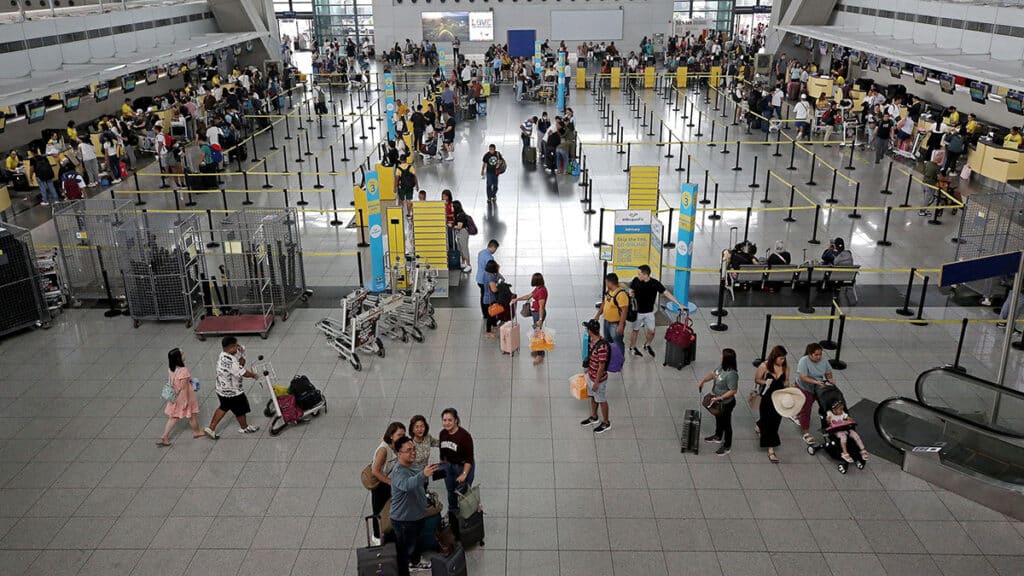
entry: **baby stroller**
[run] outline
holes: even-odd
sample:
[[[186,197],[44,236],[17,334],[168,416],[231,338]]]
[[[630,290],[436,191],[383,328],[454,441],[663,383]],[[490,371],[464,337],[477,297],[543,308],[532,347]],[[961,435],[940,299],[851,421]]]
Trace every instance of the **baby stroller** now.
[[[808,453],[814,455],[818,450],[823,450],[834,460],[838,462],[837,468],[840,474],[846,474],[850,464],[843,460],[841,442],[836,433],[843,430],[856,430],[856,422],[840,427],[828,428],[828,421],[826,415],[836,402],[841,402],[845,405],[845,400],[841,391],[835,385],[819,386],[816,395],[823,439],[820,444],[807,446]],[[847,442],[847,452],[853,460],[854,465],[859,469],[863,469],[866,463],[856,442],[851,439]]]

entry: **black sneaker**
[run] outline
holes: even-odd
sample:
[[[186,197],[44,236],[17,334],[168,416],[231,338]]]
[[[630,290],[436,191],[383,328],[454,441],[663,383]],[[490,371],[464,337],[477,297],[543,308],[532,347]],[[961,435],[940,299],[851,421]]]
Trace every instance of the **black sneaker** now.
[[[632,350],[632,354],[637,357],[642,357],[642,352],[641,354],[640,350],[635,347],[633,347]]]
[[[715,453],[720,456],[728,454],[731,450],[731,448],[728,448],[724,446],[722,446],[717,449]]]
[[[595,434],[600,434],[606,431],[611,429],[611,427],[610,423],[604,422],[597,426],[594,430]]]
[[[581,421],[581,426],[590,426],[595,424],[599,422],[599,418],[595,416],[591,416]]]
[[[723,438],[713,435],[710,436],[706,437],[705,436],[704,441],[710,443],[721,443]]]
[[[645,346],[645,348],[647,352],[652,358],[655,357],[655,352],[651,346],[649,345]]]

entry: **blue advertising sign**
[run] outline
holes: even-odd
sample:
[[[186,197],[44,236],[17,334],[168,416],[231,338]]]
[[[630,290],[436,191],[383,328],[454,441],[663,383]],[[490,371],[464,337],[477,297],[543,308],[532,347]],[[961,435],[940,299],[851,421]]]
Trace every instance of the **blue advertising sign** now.
[[[386,126],[389,140],[394,141],[396,137],[395,118],[396,107],[395,100],[395,95],[394,78],[392,72],[386,72],[383,76],[384,85],[385,111]]]
[[[447,73],[445,65],[447,61],[447,53],[446,47],[440,43],[436,43],[436,48],[438,56],[438,62],[442,78],[442,79],[447,80]]]
[[[541,74],[542,66],[542,42],[539,40],[535,40],[534,47],[534,65],[535,71],[538,76]]]
[[[681,187],[681,197],[678,221],[678,228],[675,267],[689,269],[692,264],[692,257],[695,223],[698,185],[683,183]],[[689,297],[691,274],[689,270],[676,270],[674,281],[673,294],[678,301],[686,306],[691,314],[696,311],[697,306],[689,301]],[[670,303],[669,307],[674,309],[674,304]]]
[[[557,109],[559,113],[565,113],[565,107],[566,86],[565,65],[565,54],[561,51],[558,55],[557,68],[558,75],[557,98]]]
[[[940,287],[945,287],[998,276],[1011,276],[1017,273],[1022,252],[1012,252],[987,256],[945,264],[941,267],[939,283]]]
[[[370,238],[371,264],[371,280],[366,287],[372,292],[383,292],[387,288],[385,273],[385,253],[383,243],[383,233],[380,194],[380,185],[377,171],[366,172],[367,224]]]

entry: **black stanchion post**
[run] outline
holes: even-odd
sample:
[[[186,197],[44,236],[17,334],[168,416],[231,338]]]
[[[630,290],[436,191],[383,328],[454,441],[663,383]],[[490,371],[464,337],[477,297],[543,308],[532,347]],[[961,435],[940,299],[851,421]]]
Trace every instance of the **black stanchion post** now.
[[[851,144],[850,148],[850,152],[849,161],[848,165],[843,168],[851,171],[856,169],[853,163],[855,146]]]
[[[141,193],[136,192],[137,199],[134,205],[137,206],[145,205],[146,203],[143,199],[142,201]]]
[[[305,161],[303,157],[301,145],[302,140],[300,136],[295,139],[296,145],[295,163],[304,163]]]
[[[954,362],[952,365],[946,365],[945,368],[961,373],[965,373],[968,371],[962,366],[960,366],[960,362],[962,350],[964,344],[967,327],[969,322],[969,318],[962,318],[961,327]]]
[[[748,240],[750,223],[752,211],[752,207],[746,207],[746,213],[744,229],[743,241],[745,244]]]
[[[708,199],[709,179],[709,170],[705,168],[704,175],[703,198],[699,202],[699,204],[704,205],[710,204],[712,202]],[[688,157],[689,160],[689,154]]]
[[[916,268],[911,268],[910,271],[906,290],[904,303],[903,307],[896,310],[896,314],[908,317],[913,315],[913,313],[909,308],[910,301],[913,287],[914,279],[916,272]]]
[[[311,151],[311,149],[309,141],[309,133],[307,132],[305,136],[305,140],[306,150],[304,153],[305,156],[312,156],[313,154]]]
[[[357,268],[359,279],[359,283],[360,287],[364,286],[365,284],[363,269],[362,260],[362,254],[360,251],[356,251],[357,264]]]
[[[216,241],[213,220],[212,211],[207,208],[206,212],[208,219],[208,224],[210,232],[210,242],[206,243],[206,248],[215,248],[220,246],[220,243]]]
[[[284,170],[285,173],[289,172],[288,163],[288,157],[287,148],[282,148],[282,158]]]
[[[842,313],[839,317],[839,331],[837,340],[835,357],[829,360],[830,366],[835,370],[843,370],[847,368],[847,363],[841,360],[841,355],[844,332],[845,332],[846,315]]]
[[[359,232],[360,240],[356,247],[362,248],[370,246],[366,241],[365,234],[366,223],[364,217],[363,211],[360,207],[357,211]]]
[[[925,275],[922,284],[921,295],[919,301],[916,318],[910,323],[917,326],[924,326],[928,324],[927,322],[923,321],[923,310],[926,299],[926,295],[930,277]]]
[[[179,192],[177,188],[174,188],[172,191],[174,199],[175,205],[175,210],[179,210],[181,209],[180,204],[180,199]]]
[[[604,245],[603,238],[603,227],[605,208],[601,207],[599,217],[599,222],[598,241],[594,243],[594,247],[600,247]]]
[[[791,143],[791,152],[790,163],[786,170],[792,171],[797,169],[795,165],[795,158],[796,142],[794,139]]]
[[[834,204],[839,203],[835,196],[836,191],[837,175],[837,170],[833,169],[833,173],[831,187],[830,196],[824,201],[829,204]],[[812,174],[813,172],[813,166],[812,168]]]
[[[755,368],[759,367],[765,360],[767,358],[768,344],[770,336],[770,331],[772,316],[770,313],[765,316],[765,326],[760,356],[754,359],[752,363]]]
[[[338,120],[337,106],[336,102],[332,100],[332,112],[333,124],[331,125],[334,129],[340,127]]]
[[[806,183],[806,185],[811,186],[817,185],[817,183],[814,179],[815,170],[817,162],[816,161],[816,153],[812,153],[812,160],[810,174],[809,179]],[[835,178],[835,170],[833,170],[833,190],[834,192]]]
[[[617,154],[622,154],[626,152],[623,148],[623,128],[620,123],[618,127],[618,149]]]
[[[819,341],[819,345],[824,349],[829,350],[835,350],[837,346],[836,342],[833,339],[833,332],[837,308],[835,300],[833,299],[830,305],[828,331],[826,339]]]
[[[674,208],[669,206],[669,211],[667,225],[668,230],[667,237],[668,241],[663,244],[663,248],[675,248],[676,243],[672,242],[672,219]]]
[[[688,153],[686,156],[687,160],[687,165],[685,170],[686,176],[686,183],[690,183],[691,167],[691,157]],[[682,145],[679,145],[681,149],[680,154],[682,154]],[[680,155],[680,162],[682,158]]]
[[[650,115],[649,127],[649,131],[647,132],[647,136],[654,136],[654,130],[653,132],[655,117],[655,115],[653,110],[651,110]]]
[[[736,145],[736,149],[735,164],[731,171],[742,171],[742,167],[740,165],[740,150],[741,142],[737,140]],[[756,168],[753,173],[753,177],[756,178]]]
[[[669,141],[667,144],[666,154],[663,156],[668,159],[675,157],[672,153],[672,142],[673,134],[670,128],[669,133]],[[680,144],[680,154],[682,150],[682,144]]]
[[[664,125],[665,127],[664,121],[659,121],[658,141],[656,144],[657,147],[665,147],[664,138]]]
[[[717,143],[715,141],[715,128],[716,124],[713,119],[711,122],[711,131],[709,139],[708,147],[717,147]]]
[[[756,182],[756,177],[758,165],[758,157],[756,154],[754,157],[754,163],[752,173],[752,177],[750,185],[747,187],[751,189],[756,189],[761,186]],[[738,165],[739,154],[737,154],[737,163]],[[739,143],[736,144],[739,146]]]
[[[223,187],[222,189],[221,187],[220,192],[222,196],[222,202],[224,210],[228,210],[228,207],[226,191]]]
[[[684,169],[682,165],[683,159],[683,155],[682,144],[680,143],[679,157],[677,169],[676,167],[675,171],[678,172],[682,172],[686,170],[687,169]],[[687,158],[689,162],[689,157],[687,157]]]
[[[853,206],[853,210],[849,215],[848,213],[848,218],[855,219],[860,219],[862,215],[858,213],[860,184],[859,180],[856,184],[854,201]]]
[[[187,191],[188,200],[185,204],[186,207],[191,207],[196,206],[196,202],[194,200],[193,195],[191,191],[189,191],[188,193]]]
[[[721,219],[721,215],[717,214],[718,194],[719,184],[716,182],[714,185],[713,201],[712,206],[713,210],[712,214],[707,218],[714,221]]]
[[[703,110],[698,110],[698,115],[697,132],[693,135],[699,138],[703,136],[702,130],[703,122]]]
[[[813,277],[814,267],[813,265],[807,268],[807,291],[805,296],[805,300],[802,306],[798,308],[798,311],[804,314],[813,314],[815,310],[811,303],[811,299],[814,291],[813,286]]]
[[[647,120],[647,106],[645,101],[643,104],[643,108],[642,119],[641,128],[645,128],[648,127]]]
[[[818,227],[819,220],[820,216],[820,205],[816,205],[815,210],[814,221],[812,231],[812,238],[808,242],[809,244],[816,245],[820,244],[820,240],[817,239]]]
[[[286,135],[284,140],[291,140],[292,138],[290,131],[290,124],[289,120],[290,116],[286,113],[284,116],[284,121],[286,129]]]
[[[892,210],[892,206],[887,206],[885,212],[885,220],[883,230],[883,239],[877,242],[877,245],[882,246],[891,246],[892,242],[888,240],[888,234],[890,221]]]
[[[316,173],[316,183],[313,187],[316,189],[321,189],[324,187],[321,183],[321,176],[319,166],[319,158],[315,156],[314,160]]]
[[[343,224],[338,217],[338,210],[337,203],[336,188],[332,187],[331,194],[333,210],[333,218],[328,222],[332,226],[339,226]]]
[[[631,154],[631,143],[627,143],[626,152],[627,156],[626,163],[626,168],[623,169],[623,172],[630,172]]]
[[[759,201],[763,204],[769,204],[773,202],[769,197],[769,192],[771,180],[770,174],[770,170],[766,170],[765,184],[764,189],[764,197]]]
[[[290,200],[288,188],[283,188],[284,202],[286,207],[290,207]]]
[[[729,328],[723,321],[723,318],[729,313],[724,308],[725,279],[721,277],[720,281],[718,299],[718,307],[715,309],[710,311],[710,314],[716,316],[716,322],[710,326],[710,330],[718,332],[725,331]]]
[[[273,123],[269,124],[269,129],[271,140],[271,146],[267,149],[275,152],[278,148],[276,145],[274,127]],[[254,158],[256,156],[254,150]],[[254,146],[255,144],[255,137],[254,140]]]
[[[360,114],[360,127],[361,131],[360,140],[366,140],[367,138],[365,130],[365,120],[364,122],[365,116],[362,114]]]
[[[729,154],[731,153],[728,148],[729,142],[729,127],[727,124],[725,127],[725,134],[723,139],[723,143],[722,150],[719,152],[722,154]],[[737,166],[738,164],[738,154],[737,156]]]
[[[587,207],[585,211],[584,209],[584,214],[588,215],[592,215],[597,212],[592,208],[592,196],[593,180],[588,180],[587,193]]]
[[[907,186],[906,185],[905,197],[903,203],[898,206],[901,208],[909,208],[910,206],[909,199],[913,182],[913,178],[912,174],[908,173]]]
[[[889,165],[887,171],[885,186],[879,193],[884,194],[888,195],[893,193],[890,189],[890,185],[894,162],[890,160]]]
[[[781,157],[782,155],[780,151],[781,139],[782,130],[780,129],[776,131],[777,136],[776,141],[776,145],[774,153],[771,155],[774,157]]]
[[[793,215],[794,202],[795,192],[795,185],[791,185],[790,191],[789,202],[789,207],[787,216],[782,221],[791,223],[797,221]]]
[[[249,191],[249,186],[247,176],[247,172],[242,172],[243,180],[243,184],[245,191],[245,200],[241,203],[244,205],[252,205],[253,203],[250,198]]]

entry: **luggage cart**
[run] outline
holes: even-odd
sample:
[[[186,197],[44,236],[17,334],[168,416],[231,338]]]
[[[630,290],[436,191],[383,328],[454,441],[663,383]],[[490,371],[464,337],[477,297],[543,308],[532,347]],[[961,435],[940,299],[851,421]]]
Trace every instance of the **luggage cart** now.
[[[321,393],[322,400],[310,409],[302,411],[302,415],[298,421],[291,423],[286,422],[283,417],[277,396],[274,391],[274,383],[279,381],[271,363],[265,360],[261,354],[257,359],[257,363],[253,367],[256,374],[258,385],[263,387],[269,397],[264,413],[268,417],[273,418],[269,427],[270,436],[277,436],[289,425],[295,425],[308,422],[312,416],[314,418],[327,411],[327,398]]]
[[[327,339],[329,345],[343,358],[349,361],[355,370],[361,370],[362,365],[358,354],[359,350],[370,353],[374,353],[381,357],[386,356],[383,341],[378,337],[377,329],[382,313],[382,308],[363,309],[363,304],[368,295],[367,289],[357,289],[341,300],[341,320],[326,317],[315,323],[316,328],[322,332]]]
[[[378,328],[378,335],[384,335],[403,342],[408,342],[408,333],[400,313],[403,297],[399,294],[374,293],[367,295],[363,302],[363,310],[370,311],[379,309],[381,313]],[[423,337],[420,333],[420,342]]]
[[[397,293],[402,301],[392,315],[404,326],[406,333],[418,342],[424,342],[424,337],[421,327],[425,326],[430,329],[437,329],[437,324],[434,316],[434,308],[430,302],[430,298],[434,291],[436,274],[427,264],[419,264],[416,259],[410,258],[406,273],[408,277],[412,278],[412,287],[410,291]],[[397,269],[393,269],[393,274],[398,274]]]

